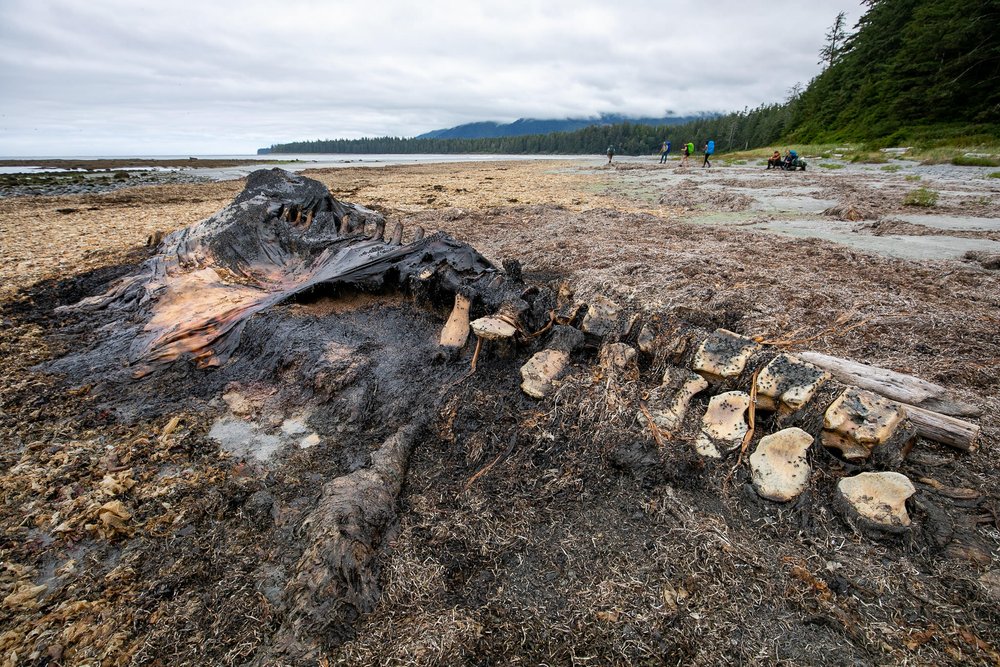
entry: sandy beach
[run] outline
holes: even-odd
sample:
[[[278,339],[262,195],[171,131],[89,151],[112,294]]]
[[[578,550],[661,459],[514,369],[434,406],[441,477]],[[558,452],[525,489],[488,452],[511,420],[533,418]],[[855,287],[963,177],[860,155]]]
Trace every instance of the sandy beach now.
[[[508,657],[511,664],[570,663],[574,652],[599,664],[653,661],[711,665],[737,649],[742,660],[770,662],[777,652],[790,664],[993,663],[999,661],[1000,478],[995,474],[1000,429],[1000,180],[975,167],[846,164],[800,172],[770,172],[757,162],[717,160],[713,169],[657,164],[654,158],[517,161],[306,170],[337,198],[373,209],[404,226],[404,242],[420,226],[465,240],[493,262],[520,260],[526,281],[555,287],[567,280],[581,301],[603,297],[639,313],[673,314],[704,328],[724,327],[791,350],[807,349],[881,366],[941,384],[982,411],[979,450],[968,454],[921,441],[905,468],[928,498],[968,524],[965,543],[932,549],[916,539],[873,540],[853,532],[816,500],[785,509],[745,509],[747,489],[725,489],[696,471],[652,484],[616,470],[598,450],[565,448],[551,433],[552,452],[535,449],[501,458],[507,443],[439,440],[414,453],[389,549],[378,556],[382,601],[336,649],[319,656],[316,664],[451,664]],[[104,194],[0,198],[0,452],[4,570],[0,582],[7,617],[0,629],[0,664],[248,664],[281,621],[268,587],[278,586],[292,524],[248,522],[247,498],[267,488],[293,514],[311,502],[333,453],[298,452],[270,468],[240,461],[207,435],[232,398],[180,405],[175,413],[123,420],[101,409],[101,399],[38,368],[94,334],[53,316],[54,309],[95,293],[151,254],[146,238],[193,224],[227,205],[243,188],[242,180],[126,188]],[[917,187],[938,193],[933,207],[907,203]],[[468,480],[494,458],[501,462],[469,490]],[[268,389],[250,381],[239,390],[251,400]],[[532,423],[548,423],[543,402]]]

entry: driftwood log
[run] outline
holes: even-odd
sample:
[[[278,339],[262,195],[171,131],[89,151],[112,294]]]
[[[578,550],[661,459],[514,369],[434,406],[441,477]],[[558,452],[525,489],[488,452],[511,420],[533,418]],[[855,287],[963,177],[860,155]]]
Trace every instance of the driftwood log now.
[[[973,452],[978,450],[978,440],[980,432],[980,426],[975,424],[916,406],[904,405],[909,418],[915,425],[920,436],[964,451]]]
[[[956,400],[946,388],[919,378],[890,370],[820,353],[807,351],[796,353],[800,358],[828,371],[840,381],[866,389],[907,405],[951,416],[979,416],[982,410],[976,406]]]

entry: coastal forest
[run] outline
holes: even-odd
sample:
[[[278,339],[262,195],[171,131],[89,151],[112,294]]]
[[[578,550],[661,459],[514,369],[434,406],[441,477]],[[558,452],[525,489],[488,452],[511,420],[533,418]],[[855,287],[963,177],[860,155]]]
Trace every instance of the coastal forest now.
[[[874,148],[909,142],[930,145],[957,143],[996,143],[1000,133],[1000,2],[994,0],[864,0],[866,10],[852,32],[847,30],[843,14],[837,16],[818,53],[825,68],[804,88],[793,85],[786,100],[713,117],[700,117],[688,123],[666,126],[626,123],[592,126],[569,132],[487,138],[415,138],[383,137],[305,141],[273,145],[262,153],[403,153],[586,154],[601,153],[612,144],[618,153],[635,155],[655,153],[666,138],[676,144],[713,138],[720,152],[760,147],[778,143],[863,142]],[[774,57],[781,57],[779,44]]]

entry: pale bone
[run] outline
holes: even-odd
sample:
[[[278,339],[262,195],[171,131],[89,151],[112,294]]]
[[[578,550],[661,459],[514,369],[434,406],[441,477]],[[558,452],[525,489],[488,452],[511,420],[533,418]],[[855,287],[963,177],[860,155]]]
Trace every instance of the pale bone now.
[[[455,297],[455,303],[449,318],[441,331],[440,340],[440,346],[456,349],[463,347],[468,339],[469,329],[469,318],[470,298],[458,292]]]
[[[394,227],[392,234],[391,240],[389,242],[389,246],[397,246],[401,245],[402,239],[403,230],[403,226],[401,222],[397,222]]]
[[[757,408],[768,410],[782,409],[783,412],[792,412],[801,408],[812,399],[820,385],[829,380],[830,374],[789,354],[779,354],[758,375],[756,385]]]
[[[760,496],[773,501],[784,502],[794,499],[807,488],[811,471],[806,454],[813,441],[813,437],[799,428],[791,427],[761,438],[755,451],[749,458],[753,486]]]
[[[744,370],[748,361],[753,354],[761,349],[761,345],[747,338],[724,329],[718,329],[701,343],[692,360],[692,369],[702,375],[710,381],[719,381],[739,376]]]
[[[591,302],[580,328],[586,333],[599,337],[604,337],[612,331],[615,325],[618,312],[617,306],[606,298],[598,296]]]
[[[599,363],[604,370],[609,372],[614,370],[627,372],[632,371],[638,372],[637,365],[638,354],[634,348],[624,343],[610,343],[602,346],[599,355]]]
[[[676,367],[668,367],[663,378],[663,384],[650,392],[647,406],[650,416],[657,427],[667,433],[672,433],[682,425],[691,401],[694,396],[708,388],[708,382],[698,374]],[[644,422],[645,416],[640,410],[639,415],[640,423]]]
[[[873,448],[889,440],[897,427],[907,416],[901,405],[870,392],[851,387],[842,393],[828,408],[824,417],[824,430],[821,435],[821,440],[824,446],[840,450],[845,459],[854,461],[868,458]]]
[[[905,506],[906,500],[917,492],[914,485],[905,475],[895,472],[865,472],[854,476],[841,479],[837,486],[837,491],[840,497],[853,512],[866,522],[884,530],[899,530],[910,526],[911,521]]]
[[[488,316],[477,319],[471,322],[471,327],[474,333],[480,338],[487,340],[491,340],[508,339],[514,336],[517,330],[512,324],[502,317],[492,316]]]
[[[545,349],[535,354],[521,368],[522,383],[521,388],[528,395],[534,398],[543,398],[554,389],[553,383],[565,370],[569,362],[569,353],[561,350]]]
[[[721,458],[720,446],[725,453],[740,446],[748,428],[744,416],[750,404],[750,395],[739,391],[729,391],[712,397],[702,420],[701,429],[695,441],[695,446],[698,453],[706,457]]]

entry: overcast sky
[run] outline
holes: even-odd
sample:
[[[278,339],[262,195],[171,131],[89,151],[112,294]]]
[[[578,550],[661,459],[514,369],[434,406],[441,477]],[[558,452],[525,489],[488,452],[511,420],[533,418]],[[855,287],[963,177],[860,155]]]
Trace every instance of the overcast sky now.
[[[0,156],[38,155],[244,154],[274,143],[310,139],[391,135],[404,137],[472,121],[586,117],[604,112],[651,116],[734,110],[783,99],[793,83],[806,83],[819,72],[817,52],[838,11],[845,11],[852,27],[862,12],[857,0],[554,0],[452,1],[200,0],[0,0]]]

